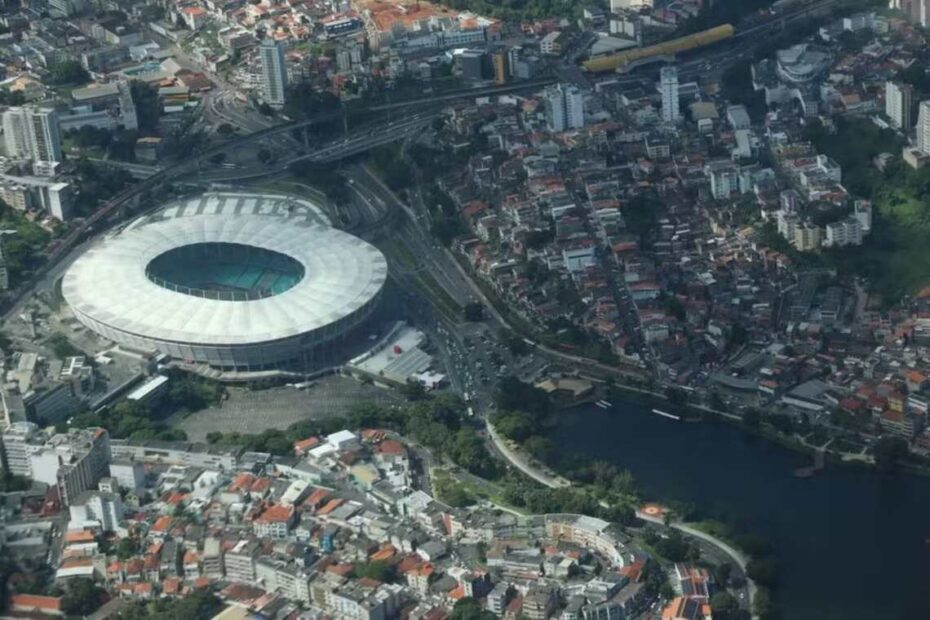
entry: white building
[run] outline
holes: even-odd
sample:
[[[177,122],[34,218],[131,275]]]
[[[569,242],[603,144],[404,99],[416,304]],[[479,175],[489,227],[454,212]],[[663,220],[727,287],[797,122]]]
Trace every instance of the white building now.
[[[662,67],[660,74],[660,91],[662,99],[662,118],[667,123],[677,123],[680,119],[679,85],[677,68],[673,66]]]
[[[140,461],[130,458],[116,458],[109,464],[109,473],[111,478],[115,479],[121,489],[125,489],[131,491],[139,491],[145,488],[145,473],[144,464]]]
[[[85,523],[91,521],[99,523],[102,531],[107,533],[116,531],[118,525],[123,519],[123,504],[119,495],[114,493],[96,492],[85,492],[76,497],[69,507],[70,519],[78,528],[82,528]]]
[[[66,222],[72,218],[77,195],[75,188],[71,184],[37,176],[16,176],[0,174],[0,195],[11,198],[15,198],[14,202],[7,202],[11,207],[21,210],[32,208],[41,208],[60,221]]]
[[[27,106],[23,107],[12,107],[3,113],[4,141],[7,155],[13,158],[28,159],[39,162],[60,162],[62,158],[61,142],[59,130],[58,116],[54,109]]]
[[[584,127],[585,122],[584,111],[584,101],[582,92],[577,87],[559,84],[548,88],[545,92],[545,105],[547,121],[550,130],[554,132],[560,132]]]
[[[914,93],[911,85],[898,82],[886,81],[886,88],[885,111],[891,123],[895,128],[908,130],[911,127],[913,110],[913,99]]]
[[[108,474],[108,469],[111,456],[108,432],[103,428],[73,429],[66,433],[57,434],[47,441],[42,449],[29,455],[34,480],[50,485],[57,485],[59,496],[63,505],[69,505],[73,499],[85,491],[95,488],[99,480]]]
[[[856,246],[861,245],[863,239],[862,228],[859,220],[855,216],[851,216],[842,220],[826,224],[823,245],[827,247],[842,247],[851,245]]]
[[[732,194],[739,191],[739,172],[736,166],[730,162],[712,162],[707,166],[706,173],[710,180],[711,190],[712,195],[715,199],[722,200],[728,199]]]
[[[860,223],[862,234],[867,235],[871,232],[872,224],[872,205],[870,201],[864,200],[856,200],[854,207],[854,214]]]
[[[254,582],[256,576],[255,559],[259,545],[257,541],[244,540],[240,540],[232,549],[225,553],[224,558],[224,567],[226,576],[230,581],[246,583]]]
[[[30,422],[15,422],[4,431],[1,437],[5,454],[7,465],[11,474],[32,478],[32,468],[30,462],[30,455],[40,450],[43,444],[40,440],[41,435],[37,425]]]
[[[916,143],[918,151],[925,154],[930,155],[930,100],[920,102],[918,114]]]
[[[260,46],[260,56],[263,98],[267,104],[278,109],[282,108],[285,102],[287,83],[287,74],[283,43],[277,42],[270,39],[265,39]]]
[[[653,0],[610,0],[610,12],[617,12],[626,9],[638,10],[645,9],[649,9],[653,7]]]
[[[283,558],[273,557],[264,557],[256,560],[256,573],[257,579],[265,590],[281,592],[287,598],[308,605],[312,604],[310,593],[310,576],[302,570],[295,564]]]

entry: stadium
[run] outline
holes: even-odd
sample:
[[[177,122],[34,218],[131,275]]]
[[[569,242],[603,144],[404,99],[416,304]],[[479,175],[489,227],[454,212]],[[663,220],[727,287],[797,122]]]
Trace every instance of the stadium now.
[[[180,199],[98,241],[72,264],[62,280],[62,294],[78,320],[85,326],[128,350],[157,351],[191,364],[202,364],[229,371],[246,372],[279,368],[288,363],[312,360],[325,346],[341,341],[370,316],[380,297],[387,275],[387,263],[379,250],[360,239],[332,227],[324,214],[314,204],[287,196],[238,193],[212,193]]]

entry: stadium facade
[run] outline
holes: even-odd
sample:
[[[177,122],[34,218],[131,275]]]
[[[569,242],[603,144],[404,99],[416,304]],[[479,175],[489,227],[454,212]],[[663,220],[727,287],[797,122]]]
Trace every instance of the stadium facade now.
[[[276,368],[293,361],[311,359],[325,345],[336,343],[362,324],[375,309],[387,277],[387,264],[381,252],[366,242],[335,228],[315,205],[292,197],[245,193],[210,193],[177,200],[151,215],[144,216],[91,246],[64,274],[62,294],[81,324],[128,349],[162,352],[178,360],[232,371],[256,371]]]

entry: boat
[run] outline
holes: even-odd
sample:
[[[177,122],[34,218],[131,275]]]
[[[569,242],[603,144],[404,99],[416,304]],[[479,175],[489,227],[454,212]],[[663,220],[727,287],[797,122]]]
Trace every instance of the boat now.
[[[598,401],[594,403],[596,404],[595,405],[603,409],[606,409],[610,407],[602,401]]]
[[[680,416],[677,416],[654,408],[651,413],[670,419],[677,421],[681,420]]]

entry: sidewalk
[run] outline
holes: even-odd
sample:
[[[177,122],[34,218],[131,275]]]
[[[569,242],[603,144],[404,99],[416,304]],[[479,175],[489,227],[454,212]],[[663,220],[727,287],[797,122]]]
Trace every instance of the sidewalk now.
[[[491,423],[487,422],[486,426],[490,437],[496,449],[515,467],[529,477],[550,488],[559,488],[572,485],[570,481],[560,476],[553,476],[531,463],[528,457],[509,446],[507,440],[500,436]]]

